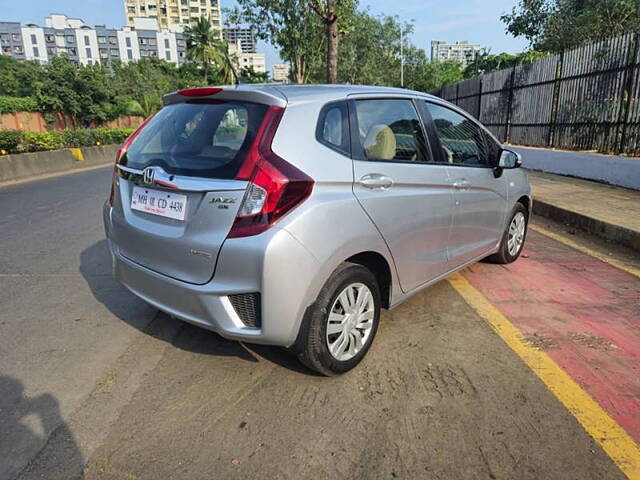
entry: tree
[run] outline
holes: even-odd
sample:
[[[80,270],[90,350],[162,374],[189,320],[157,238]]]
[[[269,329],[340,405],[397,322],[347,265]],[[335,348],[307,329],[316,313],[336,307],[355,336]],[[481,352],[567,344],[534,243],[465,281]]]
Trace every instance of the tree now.
[[[338,21],[347,18],[355,12],[356,3],[351,0],[308,0],[314,12],[319,16],[325,27],[326,43],[326,82],[330,84],[338,83],[338,59],[339,37],[340,33]]]
[[[519,64],[526,64],[531,63],[538,59],[548,55],[548,53],[531,50],[515,54],[501,53],[496,55],[492,55],[489,50],[484,49],[479,52],[471,63],[470,62],[464,71],[464,77],[468,78],[490,72],[512,67]]]
[[[455,61],[428,62],[424,50],[410,47],[407,53],[407,58],[405,70],[405,84],[407,88],[427,92],[437,89],[447,84],[455,83],[463,79],[463,70],[461,64]]]
[[[322,34],[322,24],[318,15],[313,12],[309,4],[309,0],[237,0],[238,6],[227,14],[230,23],[250,25],[260,39],[267,41],[279,49],[280,57],[291,65],[291,76],[295,83],[306,83],[322,62],[322,54],[325,40]]]
[[[339,51],[340,58],[339,79],[344,82],[358,84],[383,85],[400,85],[400,29],[403,28],[405,33],[411,32],[413,27],[409,24],[400,24],[396,17],[382,16],[373,16],[367,10],[356,12],[350,26],[342,33],[343,40],[340,44]]]
[[[240,78],[240,82],[249,84],[252,83],[268,83],[270,78],[268,72],[258,72],[252,67],[244,67],[240,72],[239,76]]]
[[[17,61],[8,56],[0,55],[0,95],[15,96],[21,97],[34,95],[33,88],[35,84],[42,82],[44,74],[44,70],[41,65],[36,62],[30,61]]]
[[[525,37],[536,51],[557,52],[583,44],[632,31],[636,32],[640,31],[640,4],[638,0],[519,0],[518,4],[511,12],[501,16],[501,20],[506,24],[508,32],[517,37]]]
[[[235,83],[236,76],[232,61],[229,55],[227,43],[219,39],[218,33],[213,27],[210,18],[204,17],[200,17],[191,25],[187,26],[184,32],[185,38],[187,45],[187,57],[188,59],[201,65],[204,71],[204,80],[206,85],[208,80],[209,66],[213,63],[217,68],[219,76],[223,83]]]

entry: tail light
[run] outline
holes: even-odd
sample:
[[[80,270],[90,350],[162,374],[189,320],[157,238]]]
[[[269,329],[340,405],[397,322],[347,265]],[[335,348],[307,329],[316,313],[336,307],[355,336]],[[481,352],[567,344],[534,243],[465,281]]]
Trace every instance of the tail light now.
[[[132,143],[142,130],[149,122],[155,114],[152,114],[125,140],[121,148],[118,150],[112,178],[111,187],[108,204],[113,205],[114,198],[115,192],[115,184],[118,174],[117,170],[117,166],[120,162],[122,158]]]
[[[271,106],[267,111],[245,160],[236,177],[241,180],[249,180],[249,184],[232,228],[228,236],[234,238],[256,235],[268,229],[279,219],[291,211],[305,200],[311,194],[314,182],[311,178],[272,152],[271,144],[284,110],[283,108]]]

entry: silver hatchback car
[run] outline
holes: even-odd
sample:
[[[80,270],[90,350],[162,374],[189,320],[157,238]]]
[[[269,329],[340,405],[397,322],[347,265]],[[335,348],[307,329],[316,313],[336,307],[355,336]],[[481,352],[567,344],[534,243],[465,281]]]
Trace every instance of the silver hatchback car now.
[[[394,307],[427,286],[484,257],[501,264],[515,261],[523,248],[531,206],[530,187],[517,153],[502,148],[493,135],[466,112],[436,97],[402,89],[356,86],[248,86],[191,88],[165,96],[164,107],[127,140],[118,154],[110,198],[104,208],[104,221],[117,279],[137,296],[173,316],[214,331],[228,339],[288,347],[309,367],[325,375],[343,373],[361,362],[376,335],[381,309]]]

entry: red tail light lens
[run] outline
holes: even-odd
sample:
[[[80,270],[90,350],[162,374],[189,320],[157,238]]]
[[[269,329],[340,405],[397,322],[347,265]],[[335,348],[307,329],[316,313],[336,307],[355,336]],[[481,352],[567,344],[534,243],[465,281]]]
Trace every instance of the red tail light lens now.
[[[311,194],[313,187],[313,180],[301,171],[284,160],[271,151],[271,144],[283,113],[285,109],[271,106],[267,112],[259,128],[254,142],[236,178],[250,180],[245,196],[232,228],[228,236],[234,238],[256,235],[266,230],[278,220],[291,211],[305,200]]]

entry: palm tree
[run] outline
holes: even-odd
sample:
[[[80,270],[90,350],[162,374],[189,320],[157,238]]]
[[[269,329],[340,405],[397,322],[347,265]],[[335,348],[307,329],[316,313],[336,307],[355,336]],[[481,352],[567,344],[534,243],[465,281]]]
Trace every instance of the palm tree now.
[[[201,64],[204,70],[204,79],[206,85],[208,78],[209,65],[212,63],[216,66],[221,77],[222,83],[232,83],[237,78],[233,67],[231,58],[229,56],[227,43],[219,39],[218,33],[213,27],[210,18],[204,17],[199,17],[194,23],[186,28],[184,32],[185,38],[187,45],[187,58],[192,61]]]

